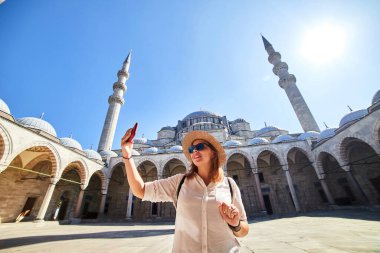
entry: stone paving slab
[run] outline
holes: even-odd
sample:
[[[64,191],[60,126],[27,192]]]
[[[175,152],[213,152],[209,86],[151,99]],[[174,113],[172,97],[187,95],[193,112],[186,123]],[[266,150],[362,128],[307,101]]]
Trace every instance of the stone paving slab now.
[[[250,233],[245,238],[238,238],[242,245],[241,252],[267,253],[272,252],[311,253],[368,252],[380,252],[380,212],[357,211],[334,211],[303,214],[293,217],[278,217],[274,219],[262,218],[250,221]],[[153,224],[109,223],[70,225],[60,225],[56,222],[45,222],[41,223],[23,222],[22,223],[0,224],[0,252],[19,252],[23,253],[38,252],[62,252],[66,253],[73,252],[83,253],[90,252],[126,252],[130,253],[149,252],[159,253],[170,252],[173,239],[174,225],[169,223]]]

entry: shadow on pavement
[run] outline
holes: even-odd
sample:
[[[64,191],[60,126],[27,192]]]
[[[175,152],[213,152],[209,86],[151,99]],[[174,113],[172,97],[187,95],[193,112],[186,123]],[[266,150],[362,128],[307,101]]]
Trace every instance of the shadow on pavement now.
[[[116,231],[93,233],[79,234],[57,235],[31,236],[5,239],[0,241],[0,249],[4,249],[21,246],[42,243],[57,241],[73,240],[80,239],[110,239],[131,238],[144,237],[174,234],[174,229],[159,229],[155,230],[142,230],[120,231]]]

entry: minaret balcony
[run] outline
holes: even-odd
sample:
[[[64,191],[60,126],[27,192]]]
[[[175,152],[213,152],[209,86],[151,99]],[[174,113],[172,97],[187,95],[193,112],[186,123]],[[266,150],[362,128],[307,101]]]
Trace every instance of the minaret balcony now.
[[[274,52],[270,54],[268,58],[268,60],[271,64],[275,65],[281,61],[281,54],[277,52]]]
[[[113,90],[120,89],[124,91],[122,92],[125,92],[127,88],[125,84],[121,82],[115,82],[113,85]]]
[[[118,96],[112,95],[110,97],[109,95],[108,103],[111,104],[118,103],[122,105],[123,105],[125,101],[124,100],[123,98]]]
[[[117,77],[124,76],[127,80],[129,77],[129,73],[123,70],[119,70],[117,75],[119,76]]]
[[[289,74],[287,77],[283,78],[280,79],[278,83],[281,88],[286,89],[289,85],[297,83],[296,82],[296,78],[293,74]]]
[[[284,71],[288,72],[288,65],[284,62],[280,62],[276,64],[273,69],[273,73],[278,76],[279,76],[284,73],[282,72]]]

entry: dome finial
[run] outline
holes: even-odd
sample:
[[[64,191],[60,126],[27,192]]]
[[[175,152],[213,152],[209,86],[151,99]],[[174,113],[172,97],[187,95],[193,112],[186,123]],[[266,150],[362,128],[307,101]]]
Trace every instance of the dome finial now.
[[[70,134],[70,139],[72,139],[72,135],[73,136],[71,132]]]
[[[144,132],[142,135],[142,138],[144,138]]]
[[[93,150],[93,145],[92,143],[90,149]]]
[[[265,121],[264,123],[265,127],[267,127],[267,123]]]
[[[327,130],[327,128],[329,128],[327,124],[325,123],[327,122],[323,122]]]
[[[349,109],[351,113],[353,111],[351,107],[348,105],[347,106]]]
[[[40,119],[43,119],[43,117],[45,113],[43,111],[40,117]]]

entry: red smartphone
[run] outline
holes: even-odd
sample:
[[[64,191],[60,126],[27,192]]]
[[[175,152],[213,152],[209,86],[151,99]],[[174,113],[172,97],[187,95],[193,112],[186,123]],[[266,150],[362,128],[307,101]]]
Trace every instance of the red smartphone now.
[[[128,142],[133,142],[133,139],[135,136],[138,125],[137,121],[132,129],[131,134],[127,141]]]

